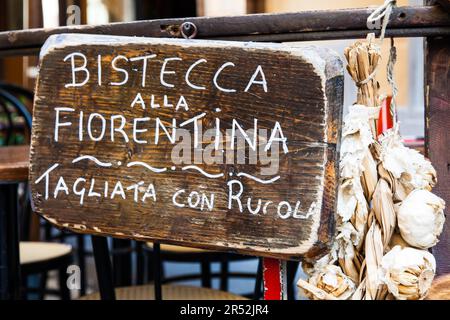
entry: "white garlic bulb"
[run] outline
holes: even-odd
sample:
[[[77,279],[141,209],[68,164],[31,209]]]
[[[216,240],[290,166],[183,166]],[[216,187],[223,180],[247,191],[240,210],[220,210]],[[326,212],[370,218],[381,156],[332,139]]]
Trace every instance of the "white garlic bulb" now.
[[[400,205],[397,213],[398,225],[402,238],[413,247],[424,249],[430,248],[438,242],[438,238],[442,231],[445,220],[444,212],[445,202],[441,198],[426,190],[415,189],[411,192]]]
[[[398,125],[396,125],[394,129],[387,131],[384,135],[379,138],[382,146],[381,155],[381,160],[385,169],[392,173],[395,178],[399,179],[399,182],[405,187],[407,194],[414,189],[425,189],[430,190],[436,183],[436,172],[429,160],[428,160],[416,150],[404,146],[398,133]]]
[[[330,300],[332,299],[345,300],[351,297],[356,288],[355,284],[349,277],[345,275],[340,267],[335,265],[326,265],[314,273],[307,282],[301,279],[299,281],[297,285],[304,290],[305,294],[310,298],[316,300]]]
[[[434,277],[436,268],[436,263],[432,254],[425,250],[421,250],[408,247],[403,248],[396,246],[383,256],[379,270],[379,278],[387,287],[389,292],[394,295],[396,299],[403,300],[414,300],[423,299],[426,295],[430,287]]]

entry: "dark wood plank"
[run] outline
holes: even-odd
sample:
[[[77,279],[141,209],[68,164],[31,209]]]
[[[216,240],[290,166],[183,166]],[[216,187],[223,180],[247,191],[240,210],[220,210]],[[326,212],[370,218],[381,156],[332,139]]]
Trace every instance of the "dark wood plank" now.
[[[438,4],[442,6],[447,12],[450,12],[450,0],[436,0]]]
[[[342,61],[327,50],[310,47],[295,48],[274,44],[269,45],[227,42],[148,39],[68,35],[55,37],[47,43],[43,52],[34,108],[31,172],[33,201],[36,210],[53,223],[74,231],[165,242],[285,258],[319,255],[326,250],[334,234],[334,213],[337,182],[337,142],[341,124],[343,80]],[[220,131],[227,150],[223,154],[221,146],[216,154],[223,159],[230,150],[230,131],[235,121],[246,130],[253,127],[257,118],[257,128],[266,130],[266,140],[258,138],[258,153],[262,150],[279,123],[288,144],[275,142],[279,149],[273,151],[273,163],[279,167],[269,174],[260,169],[268,166],[261,161],[250,163],[249,143],[231,151],[235,156],[234,160],[226,163],[194,161],[193,141],[188,147],[192,153],[184,163],[180,163],[171,155],[176,145],[162,131],[156,136],[156,117],[166,126],[175,124],[178,133],[183,122],[205,113],[198,122],[205,131],[212,128],[215,136],[216,120],[220,120]],[[63,60],[74,51],[86,55],[90,78],[84,86],[65,87],[73,81],[70,59]],[[129,58],[156,53],[154,58],[148,60],[145,87],[142,82],[142,60],[128,63],[122,57],[119,66],[129,73],[128,81],[122,85],[110,85],[123,80],[124,72],[112,71],[111,62],[119,55]],[[110,195],[120,180],[125,188],[141,181],[145,182],[136,202],[132,191],[126,191],[126,199]],[[95,178],[94,192],[100,192],[99,196],[80,198],[73,193],[74,182],[81,177],[87,180],[75,189],[85,185],[89,190]],[[214,204],[210,210],[189,204],[187,199],[191,192],[197,192],[210,200],[214,193]],[[103,127],[100,117],[104,117],[108,128],[102,141],[92,141],[84,127],[93,113],[101,114],[91,124],[93,135],[101,134]],[[111,139],[110,119],[113,115],[125,117],[124,129],[129,142],[120,134]],[[165,58],[176,57],[183,61],[171,61],[168,69],[176,73],[163,76],[175,87],[162,86],[160,77]],[[72,107],[74,111],[62,111],[60,121],[73,124],[59,128],[58,142],[55,137],[56,107]],[[185,74],[198,59],[207,59],[193,70],[190,79],[206,90],[194,89],[187,84]],[[228,66],[220,75],[219,85],[237,92],[225,92],[214,85],[213,79],[225,62],[234,63],[236,67]],[[133,135],[133,119],[149,117],[140,127],[149,130],[138,135],[139,142]],[[260,83],[249,84],[258,67],[266,75],[267,89]],[[67,183],[69,190],[59,192],[55,199],[53,191],[61,175]],[[151,183],[155,187],[156,199],[140,200]],[[88,159],[76,161],[80,156],[93,156],[112,165],[102,167]],[[129,166],[138,161],[166,171],[157,173],[140,166]],[[235,195],[242,185],[241,211],[237,199],[230,202],[230,191]],[[97,55],[102,55],[101,87],[98,84]],[[44,173],[50,168],[54,168],[49,177],[49,190],[47,200]],[[211,141],[204,137],[199,143],[196,153],[209,146]],[[139,104],[131,106],[139,92],[145,100],[145,109]],[[183,96],[189,107],[176,110],[175,106]],[[83,111],[83,139],[79,138],[80,111]],[[249,200],[254,211],[260,198],[261,202],[259,213],[251,213],[247,205]],[[177,207],[173,200],[178,190],[186,190],[175,199],[185,207]],[[162,108],[164,94],[174,106]],[[76,82],[82,81],[86,71],[76,72]],[[151,108],[151,95],[162,107]],[[244,161],[238,162],[238,150],[245,151]],[[194,125],[184,126],[193,139]],[[259,70],[255,79],[261,82],[263,78]],[[208,178],[198,170],[217,176]],[[77,67],[83,60],[79,57],[74,63]],[[262,207],[267,203],[267,212],[263,214]],[[106,180],[109,190],[104,197]],[[292,215],[298,202],[297,216]],[[293,210],[287,214],[288,203]]]
[[[450,132],[449,128],[450,120],[450,37],[441,37],[439,38],[426,38],[426,47],[425,97],[426,107],[426,142],[427,152],[437,172],[438,181],[436,186],[433,191],[446,201],[446,223],[438,244],[433,248],[433,252],[437,260],[437,271],[439,274],[450,273],[450,166]]]
[[[6,182],[25,181],[28,179],[29,157],[29,146],[18,146],[0,147],[0,182]]]
[[[374,8],[354,8],[356,9],[311,11],[276,14],[257,14],[241,16],[221,17],[202,17],[167,19],[140,21],[93,26],[90,25],[41,29],[33,29],[0,33],[0,55],[17,54],[23,50],[24,54],[29,54],[33,52],[32,48],[39,48],[50,35],[64,33],[106,34],[113,35],[159,37],[181,37],[180,30],[181,24],[186,21],[194,22],[198,28],[197,38],[208,39],[227,38],[227,40],[256,41],[299,41],[356,38],[364,38],[367,34],[367,18],[372,12]],[[446,12],[439,6],[406,6],[394,8],[386,35],[400,37],[423,36],[450,33],[450,14]]]

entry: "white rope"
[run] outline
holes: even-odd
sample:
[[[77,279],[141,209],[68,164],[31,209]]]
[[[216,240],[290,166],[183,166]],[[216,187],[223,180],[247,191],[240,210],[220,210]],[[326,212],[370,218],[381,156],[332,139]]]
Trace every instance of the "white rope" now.
[[[371,13],[367,19],[367,23],[375,24],[375,23],[383,18],[382,25],[380,36],[380,42],[382,42],[384,38],[386,29],[392,9],[395,5],[396,4],[396,0],[385,0],[384,4],[379,7],[374,11]]]
[[[372,25],[376,25],[376,23],[382,19],[382,23],[380,37],[380,47],[382,43],[385,35],[385,33],[392,9],[396,5],[396,0],[385,0],[384,4],[379,7],[370,14],[367,19],[367,25],[371,24]],[[379,61],[378,63],[374,68],[373,72],[365,79],[356,83],[358,87],[359,86],[366,84],[374,78],[376,74],[379,65]]]
[[[373,25],[382,19],[382,23],[380,35],[380,47],[384,39],[387,26],[393,8],[396,4],[396,0],[385,0],[384,4],[379,7],[371,13],[367,19],[367,23],[369,26],[369,23]],[[389,58],[387,66],[387,80],[391,87],[392,94],[391,107],[390,111],[393,117],[394,123],[397,119],[395,100],[398,91],[394,76],[394,68],[396,61],[397,56],[393,38],[391,38],[391,45]],[[375,68],[373,73],[369,75],[369,77],[360,83],[366,83],[372,79],[375,75],[375,73],[379,64]]]

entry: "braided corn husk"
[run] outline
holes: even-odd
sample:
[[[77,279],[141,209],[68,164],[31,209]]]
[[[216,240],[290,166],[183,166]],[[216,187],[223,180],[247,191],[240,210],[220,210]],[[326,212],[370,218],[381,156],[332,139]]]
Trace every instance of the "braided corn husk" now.
[[[424,250],[418,250],[410,247],[425,248],[435,244],[442,229],[444,201],[430,193],[431,189],[436,183],[436,173],[430,162],[416,151],[404,146],[398,133],[398,123],[394,123],[394,127],[377,138],[376,123],[380,105],[379,85],[372,73],[377,67],[381,59],[380,51],[374,42],[374,36],[370,34],[365,41],[359,41],[345,50],[348,71],[358,87],[357,104],[350,106],[342,127],[341,154],[339,167],[340,177],[337,208],[337,233],[330,253],[315,262],[303,265],[309,280],[300,280],[297,285],[312,299],[387,299],[423,299],[428,291],[435,272],[435,264],[433,256]],[[419,194],[413,203],[425,213],[418,215],[410,209],[412,196]],[[424,219],[425,223],[420,223],[419,219]],[[431,194],[425,197],[424,192]],[[425,233],[423,227],[428,228]]]

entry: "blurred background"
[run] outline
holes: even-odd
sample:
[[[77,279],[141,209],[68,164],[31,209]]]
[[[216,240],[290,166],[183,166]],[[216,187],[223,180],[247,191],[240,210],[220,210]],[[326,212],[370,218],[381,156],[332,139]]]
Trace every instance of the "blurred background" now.
[[[337,1],[317,0],[313,1],[301,0],[186,0],[180,1],[168,0],[41,0],[0,0],[0,31],[36,28],[49,28],[77,24],[87,24],[92,25],[140,20],[183,17],[238,15],[260,13],[296,12],[306,10],[317,10],[379,6],[385,0],[343,0]],[[423,68],[423,38],[396,38],[395,43],[398,55],[395,71],[399,92],[397,100],[399,117],[403,137],[415,143],[421,143],[424,135]],[[97,290],[95,272],[91,253],[90,241],[84,241],[71,237],[59,237],[59,231],[53,229],[48,226],[42,227],[42,222],[34,222],[40,227],[28,228],[27,240],[55,240],[71,244],[73,248],[86,254],[77,256],[77,259],[85,259],[85,280],[83,294]],[[0,57],[0,82],[14,84],[32,91],[37,74],[38,57],[34,56]],[[170,277],[192,272],[202,272],[202,265],[195,262],[164,262],[164,275]],[[16,117],[14,126],[17,130],[5,141],[5,130],[0,130],[0,145],[28,143],[29,131],[19,129],[25,126],[23,117]],[[254,290],[255,277],[230,279],[228,291],[239,294]],[[258,260],[246,258],[230,262],[229,270],[233,272],[246,272],[256,275]],[[337,40],[308,43],[292,42],[288,45],[297,46],[311,44],[332,48],[343,58],[343,49],[355,40]],[[389,53],[390,39],[386,39],[382,49],[385,59],[378,75],[382,90],[387,94],[390,93],[386,78],[385,67]],[[346,74],[345,85],[345,106],[352,105],[356,96],[356,89],[352,80]],[[45,286],[51,288],[58,286],[57,277],[51,274],[45,280]],[[422,0],[399,0],[396,5],[422,5]],[[9,120],[4,112],[0,109],[0,129],[4,128]],[[223,265],[215,260],[210,266],[210,272],[217,273]],[[201,285],[203,279],[181,281],[185,284]],[[122,249],[129,246],[134,251],[136,246],[117,242],[115,246]],[[216,289],[220,286],[219,279],[213,277],[211,285]],[[129,255],[132,266],[136,265],[138,257]],[[49,291],[43,295],[47,300],[56,297]],[[23,100],[28,109],[32,114],[32,102]],[[299,270],[295,277],[302,276]],[[76,292],[74,297],[80,294]]]

